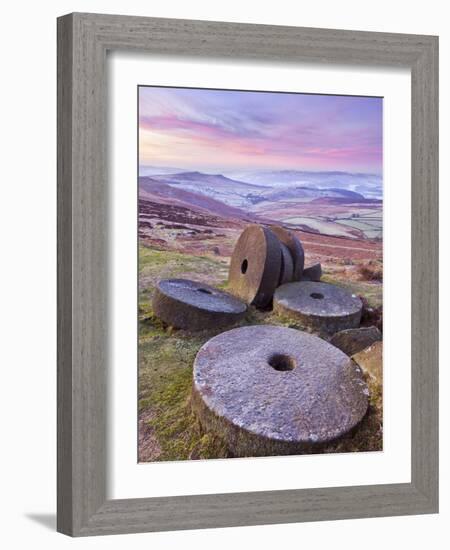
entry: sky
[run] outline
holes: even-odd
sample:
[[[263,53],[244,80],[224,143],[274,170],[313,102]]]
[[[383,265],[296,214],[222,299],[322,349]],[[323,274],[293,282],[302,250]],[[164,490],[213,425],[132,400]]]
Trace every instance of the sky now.
[[[246,169],[338,171],[382,174],[382,98],[307,94],[151,87],[139,87],[139,166],[164,166],[214,173]]]

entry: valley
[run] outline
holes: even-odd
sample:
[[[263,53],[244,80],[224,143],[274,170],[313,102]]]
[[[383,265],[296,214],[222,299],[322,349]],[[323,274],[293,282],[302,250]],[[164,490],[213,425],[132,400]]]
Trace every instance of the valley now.
[[[344,189],[342,181],[333,176],[333,187],[313,187],[311,183],[299,186],[296,181],[291,181],[292,172],[285,182],[280,175],[278,182],[252,184],[232,179],[222,175],[212,175],[199,172],[182,172],[174,174],[156,174],[143,176],[139,180],[139,235],[142,243],[162,249],[228,258],[240,232],[248,223],[281,224],[297,233],[302,242],[310,243],[306,251],[311,257],[311,261],[318,257],[325,263],[357,260],[380,259],[382,247],[382,201],[378,198],[367,198],[353,189]],[[381,187],[376,192],[373,181],[368,188],[372,194],[381,192]],[[348,187],[356,187],[351,177]],[[357,186],[361,190],[362,182]]]
[[[309,173],[310,180],[305,181],[305,173],[299,173],[297,180],[292,179],[292,171],[287,174],[280,173],[277,180],[253,176],[258,183],[250,183],[230,178],[221,174],[206,174],[194,171],[171,174],[156,174],[141,177],[139,181],[141,199],[151,199],[160,204],[172,203],[196,210],[205,210],[231,220],[242,220],[248,223],[280,223],[292,229],[319,234],[362,240],[382,240],[382,193],[381,182],[376,186],[373,176],[368,175],[366,185],[361,180],[362,174],[355,184],[354,178],[345,174],[333,173],[332,179],[322,174],[319,186],[317,173]]]

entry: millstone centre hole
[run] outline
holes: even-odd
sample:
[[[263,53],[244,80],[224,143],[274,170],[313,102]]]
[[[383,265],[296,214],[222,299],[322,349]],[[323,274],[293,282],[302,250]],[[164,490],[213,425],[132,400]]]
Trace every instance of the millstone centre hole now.
[[[292,370],[296,367],[296,363],[294,358],[284,354],[280,354],[276,353],[278,354],[274,354],[269,358],[268,363],[271,367],[278,371],[288,371]]]
[[[318,293],[314,292],[310,294],[310,297],[314,299],[323,299],[324,297],[324,295],[320,293]]]
[[[210,290],[202,288],[198,288],[197,291],[200,292],[207,294],[212,294],[212,292]]]
[[[244,274],[245,274],[248,268],[248,260],[246,259],[244,259],[241,265],[241,273]]]

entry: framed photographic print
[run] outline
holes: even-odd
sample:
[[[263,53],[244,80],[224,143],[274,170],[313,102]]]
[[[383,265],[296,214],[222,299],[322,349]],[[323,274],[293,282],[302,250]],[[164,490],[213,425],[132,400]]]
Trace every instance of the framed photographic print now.
[[[438,512],[437,229],[438,90],[437,37],[71,13],[58,20],[58,530],[74,536]]]

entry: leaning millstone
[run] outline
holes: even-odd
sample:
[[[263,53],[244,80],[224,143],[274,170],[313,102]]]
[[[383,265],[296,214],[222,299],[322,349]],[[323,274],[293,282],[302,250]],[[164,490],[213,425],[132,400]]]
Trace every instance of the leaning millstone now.
[[[293,329],[268,325],[260,325],[238,328],[222,333],[208,341],[199,351],[194,362],[192,406],[204,430],[219,436],[226,441],[230,452],[235,456],[255,456],[310,453],[319,452],[329,442],[337,439],[356,427],[367,411],[369,391],[358,366],[340,350],[318,337]]]
[[[165,279],[158,282],[155,289],[152,305],[155,315],[169,325],[178,328],[194,331],[198,330],[229,326],[241,320],[245,314],[248,307],[242,301],[227,293],[205,284],[195,281],[180,279]]]
[[[279,284],[280,285],[293,281],[294,266],[292,257],[290,252],[286,245],[280,242],[281,246],[282,258],[280,275]]]
[[[281,268],[281,246],[279,240],[271,230],[260,225],[249,225],[241,234],[234,249],[231,260],[228,279],[230,291],[245,302],[260,307],[266,307],[271,301],[279,280]]]
[[[312,281],[319,282],[321,278],[322,274],[322,271],[321,264],[319,263],[304,269],[303,272],[301,279],[303,281]]]
[[[291,231],[279,226],[271,226],[270,228],[278,238],[280,242],[286,246],[290,252],[293,260],[294,268],[292,280],[297,281],[301,278],[304,266],[304,251],[300,240]]]
[[[331,334],[344,329],[359,327],[362,309],[362,302],[357,296],[340,287],[331,284],[318,282],[303,281],[290,283],[280,286],[275,293],[273,303],[275,312],[300,321],[302,326]]]
[[[383,345],[381,341],[378,341],[362,351],[352,356],[352,359],[360,366],[362,370],[376,380],[380,385],[382,382],[382,373],[383,369],[382,364],[382,353]]]
[[[382,339],[381,333],[375,325],[370,327],[363,327],[343,330],[336,333],[331,338],[330,343],[340,349],[349,356],[351,356],[363,350],[375,342]]]

